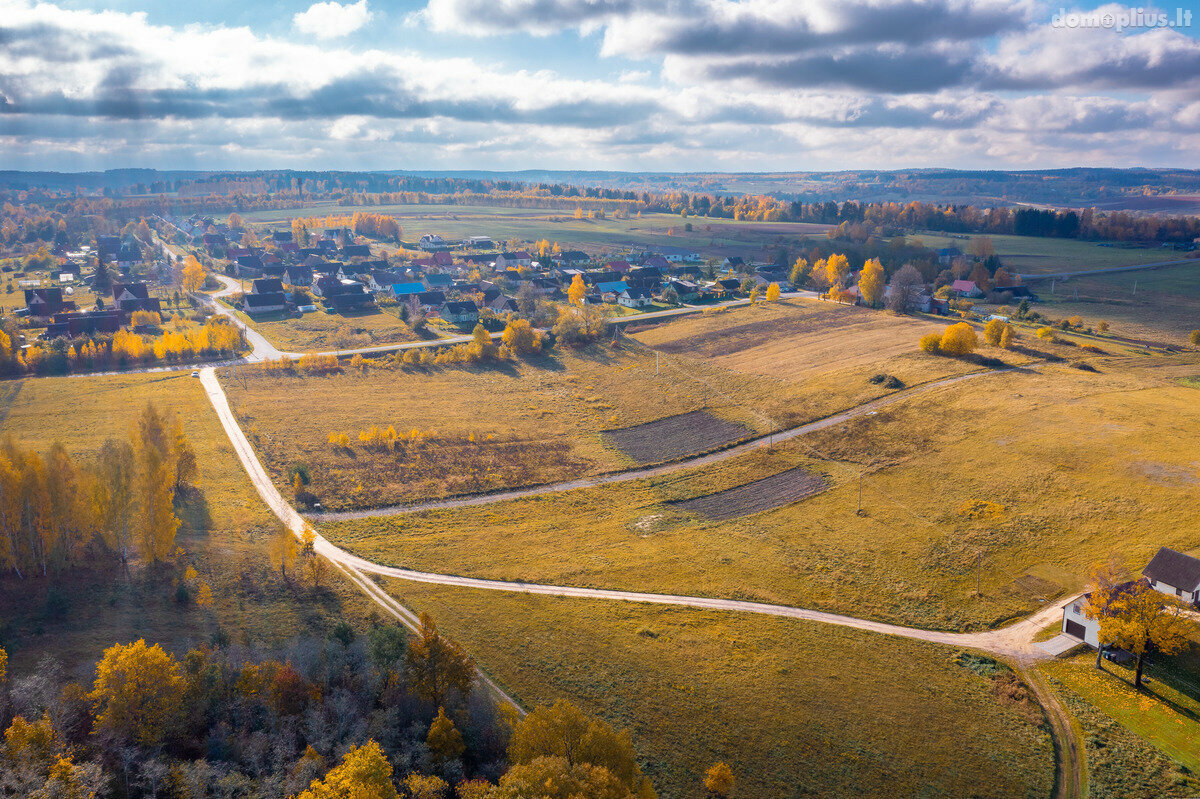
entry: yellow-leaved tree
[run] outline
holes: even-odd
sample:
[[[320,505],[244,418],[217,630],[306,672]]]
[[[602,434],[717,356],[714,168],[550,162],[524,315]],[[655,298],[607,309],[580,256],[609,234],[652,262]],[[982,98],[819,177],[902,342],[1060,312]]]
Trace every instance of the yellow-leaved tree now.
[[[974,351],[978,344],[977,336],[973,327],[964,321],[950,326],[943,332],[940,343],[940,351],[949,355],[965,355]]]
[[[1008,326],[1005,321],[997,318],[989,320],[984,327],[984,339],[986,343],[992,346],[999,346],[1004,330]]]
[[[518,779],[524,780],[529,776],[520,767],[538,772],[537,763],[557,760],[568,768],[587,766],[607,772],[618,781],[625,793],[583,793],[588,796],[635,796],[647,799],[656,795],[650,782],[637,763],[628,731],[619,732],[603,721],[589,717],[571,703],[561,700],[551,707],[539,706],[517,724],[510,739],[508,753],[513,768],[501,783],[501,788],[511,787]],[[543,794],[507,794],[503,796],[538,796]]]
[[[157,645],[149,647],[140,639],[129,645],[118,644],[108,648],[96,666],[96,679],[89,697],[94,707],[96,728],[110,733],[122,740],[150,747],[159,746],[179,720],[178,713],[186,686],[177,661]]]
[[[314,781],[309,788],[299,795],[298,799],[398,799],[398,793],[392,781],[393,768],[380,747],[374,740],[369,740],[365,745],[350,749],[344,756],[341,763],[328,772],[325,777]]]
[[[431,617],[425,612],[419,617],[420,627],[417,639],[410,643],[405,658],[414,689],[420,696],[438,705],[443,705],[448,692],[453,689],[464,695],[468,693],[475,676],[474,660],[454,641],[441,636]]]
[[[203,288],[206,278],[206,272],[203,266],[195,256],[189,254],[185,259],[182,275],[182,279],[184,290],[188,292],[198,292]]]
[[[725,762],[717,761],[705,772],[704,783],[705,788],[710,794],[723,799],[731,795],[735,783],[735,779],[732,770]]]
[[[173,437],[169,435],[161,415],[153,404],[148,404],[139,418],[133,436],[137,467],[135,493],[139,511],[134,521],[134,538],[143,557],[152,563],[169,560],[175,551],[175,538],[180,522],[174,511],[174,496],[176,484],[176,462]]]
[[[778,283],[771,283],[768,287],[765,296],[766,301],[772,302],[777,301],[780,299],[781,292]]]
[[[586,293],[586,286],[582,277],[580,274],[576,274],[573,278],[568,288],[568,299],[571,304],[577,306],[582,306]]]
[[[885,288],[885,275],[883,267],[878,258],[867,260],[861,272],[858,285],[860,295],[865,303],[871,306],[876,306],[882,301]]]
[[[446,716],[444,708],[439,707],[437,716],[432,722],[426,738],[426,742],[432,755],[440,762],[454,760],[460,757],[465,750],[465,745],[461,734],[450,718]]]
[[[828,285],[844,284],[846,276],[849,274],[850,270],[848,259],[844,254],[832,254],[825,261],[826,281]]]
[[[1137,582],[1117,595],[1108,606],[1107,612],[1099,617],[1099,639],[1101,644],[1115,646],[1133,653],[1137,659],[1134,685],[1135,689],[1141,689],[1145,657],[1151,650],[1164,655],[1177,654],[1189,645],[1190,637],[1197,627],[1185,613],[1183,606],[1172,598],[1155,590],[1144,582]]]

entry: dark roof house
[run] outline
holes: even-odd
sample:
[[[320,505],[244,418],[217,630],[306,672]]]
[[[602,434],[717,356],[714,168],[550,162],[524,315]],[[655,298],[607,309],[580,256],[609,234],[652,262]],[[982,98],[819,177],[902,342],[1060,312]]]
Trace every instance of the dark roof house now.
[[[1200,597],[1200,559],[1185,554],[1163,546],[1142,572],[1156,590],[1175,596],[1188,602],[1196,602]]]

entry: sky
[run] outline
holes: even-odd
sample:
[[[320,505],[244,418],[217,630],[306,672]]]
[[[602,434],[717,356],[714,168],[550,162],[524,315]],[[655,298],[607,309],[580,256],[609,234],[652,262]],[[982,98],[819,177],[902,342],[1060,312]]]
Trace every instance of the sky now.
[[[1200,167],[1200,0],[1177,6],[1066,5],[1030,0],[362,0],[351,2],[121,0],[0,0],[0,169],[81,170],[133,167],[168,169],[594,169],[642,171],[789,171],[934,167],[1016,169],[1092,166]]]

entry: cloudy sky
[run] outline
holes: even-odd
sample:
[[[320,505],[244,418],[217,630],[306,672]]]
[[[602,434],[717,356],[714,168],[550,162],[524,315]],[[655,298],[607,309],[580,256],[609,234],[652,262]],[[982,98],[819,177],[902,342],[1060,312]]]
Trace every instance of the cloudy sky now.
[[[511,169],[538,168],[702,171],[897,168],[903,167],[1030,168],[1083,165],[1200,167],[1200,6],[1193,26],[1157,25],[1189,20],[1173,6],[1160,9],[1166,19],[1130,19],[1127,5],[1064,6],[1100,24],[1088,28],[1059,3],[1018,0],[363,0],[352,2],[120,0],[0,0],[0,168],[75,170],[133,166],[163,168]]]

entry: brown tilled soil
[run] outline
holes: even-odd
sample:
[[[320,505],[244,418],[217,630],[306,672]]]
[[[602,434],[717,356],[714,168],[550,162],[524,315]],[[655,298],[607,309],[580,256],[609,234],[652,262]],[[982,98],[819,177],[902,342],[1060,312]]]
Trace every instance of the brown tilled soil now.
[[[842,328],[873,321],[872,312],[852,306],[820,305],[811,308],[799,307],[795,312],[769,319],[731,326],[659,344],[655,348],[665,353],[685,353],[693,356],[714,357],[729,355],[763,345],[767,341],[805,333],[819,333],[827,335]]]
[[[687,500],[671,503],[677,508],[703,516],[709,519],[721,521],[774,509],[796,502],[821,492],[830,487],[827,479],[802,467],[797,467],[766,478],[723,491]]]
[[[688,455],[707,451],[749,436],[753,431],[743,425],[718,418],[704,411],[694,411],[627,428],[613,430],[606,432],[622,452],[641,464],[656,463],[673,460]]]

